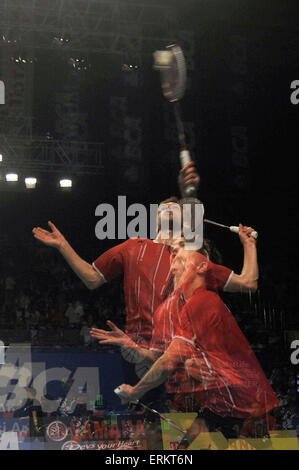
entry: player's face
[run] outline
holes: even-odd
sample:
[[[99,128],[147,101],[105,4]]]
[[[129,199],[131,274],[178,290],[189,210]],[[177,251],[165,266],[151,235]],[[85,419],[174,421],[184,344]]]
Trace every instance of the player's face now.
[[[196,269],[197,267],[194,258],[194,253],[188,250],[183,250],[180,255],[183,259],[183,262],[184,268],[180,278],[180,285],[184,285],[189,284],[193,281],[196,276]]]
[[[200,271],[200,267],[206,266],[207,259],[201,254],[197,252],[193,252],[182,248],[179,249],[173,262],[175,267],[177,265],[176,283],[176,287],[181,287],[185,288],[191,285],[198,275]]]
[[[178,203],[170,202],[168,203],[162,203],[158,208],[158,224],[159,230],[163,229],[162,224],[163,221],[163,227],[165,224],[165,228],[167,231],[169,223],[169,229],[172,230],[178,227],[181,229],[181,208]],[[181,230],[178,231],[181,233]]]
[[[173,253],[171,257],[171,272],[174,277],[176,283],[179,280],[184,270],[184,264],[182,258],[176,254]]]
[[[185,275],[186,269],[186,264],[188,257],[188,255],[191,253],[186,250],[184,250],[184,248],[179,247],[175,249],[174,248],[172,255],[171,271],[174,277],[175,283],[176,286],[180,284],[181,284],[181,280],[184,275]]]

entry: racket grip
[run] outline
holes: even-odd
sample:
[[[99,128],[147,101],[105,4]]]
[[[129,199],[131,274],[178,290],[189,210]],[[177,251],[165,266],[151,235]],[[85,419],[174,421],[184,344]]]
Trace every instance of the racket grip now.
[[[183,169],[185,165],[190,161],[191,161],[191,157],[189,151],[187,150],[181,150],[180,152],[180,156],[181,166]],[[195,186],[191,184],[192,185],[188,185],[185,189],[185,191],[188,197],[196,196],[197,195],[197,191]]]
[[[239,235],[239,227],[237,226],[230,226],[229,228],[231,232],[238,233]],[[258,232],[254,231],[250,233],[250,236],[256,239],[258,238]]]
[[[183,168],[191,159],[190,152],[187,150],[182,150],[180,151],[180,155],[181,167]]]
[[[124,390],[120,387],[118,387],[114,389],[114,393],[120,397],[121,398],[127,399],[128,397],[128,396]],[[137,404],[138,404],[139,400],[130,400],[130,403]]]

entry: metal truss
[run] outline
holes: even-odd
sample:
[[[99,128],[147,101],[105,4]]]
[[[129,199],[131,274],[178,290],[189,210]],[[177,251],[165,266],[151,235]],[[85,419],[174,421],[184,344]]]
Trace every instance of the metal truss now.
[[[103,156],[103,144],[92,142],[58,140],[42,138],[37,138],[31,139],[22,137],[16,138],[0,134],[0,147],[3,160],[0,164],[0,169],[12,171],[28,170],[46,173],[60,172],[65,171],[71,174],[91,175],[100,173],[103,168],[102,162]]]
[[[152,0],[7,0],[0,0],[0,46],[3,57],[18,54],[26,58],[34,56],[34,51],[38,49],[47,50],[56,50],[62,54],[72,52],[111,54],[120,54],[123,63],[142,65],[142,54],[151,54],[154,50],[164,46],[176,38],[171,31],[176,31],[178,22],[176,18],[174,6],[166,6],[161,3],[154,4]],[[0,151],[5,157],[4,161],[0,164],[2,168],[28,169],[49,172],[65,169],[78,173],[93,174],[102,168],[102,144],[90,142],[77,142],[50,140],[43,138],[33,139],[31,118],[24,115],[24,109],[19,116],[2,116],[0,128]]]
[[[2,140],[1,138],[2,134],[7,136],[12,135],[15,137],[20,136],[25,136],[30,139],[32,139],[32,127],[33,117],[29,116],[25,116],[23,112],[21,112],[18,114],[12,115],[8,117],[8,112],[0,113],[0,141]]]
[[[150,4],[143,1],[136,3],[116,0],[0,0],[0,34],[10,41],[16,40],[22,47],[51,49],[56,47],[80,51],[91,51],[105,53],[122,53],[127,50],[130,45],[136,47],[133,41],[137,41],[137,47],[145,53],[153,50],[153,44],[161,45],[173,39],[173,26],[177,24],[173,7],[167,6]]]

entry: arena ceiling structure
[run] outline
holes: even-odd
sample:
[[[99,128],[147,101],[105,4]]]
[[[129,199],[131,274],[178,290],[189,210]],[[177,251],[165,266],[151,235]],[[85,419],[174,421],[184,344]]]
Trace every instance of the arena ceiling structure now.
[[[88,59],[90,55],[113,55],[130,71],[130,66],[136,68],[142,66],[142,56],[153,52],[158,46],[171,40],[178,21],[175,10],[172,6],[149,2],[124,2],[117,0],[56,0],[52,1],[18,0],[0,0],[0,39],[1,61],[0,69],[6,88],[7,102],[0,110],[0,144],[2,159],[2,169],[7,170],[14,167],[20,170],[24,170],[60,173],[64,170],[86,175],[100,173],[103,167],[103,143],[81,139],[77,140],[69,137],[57,139],[47,136],[32,135],[33,121],[32,103],[34,72],[38,53],[45,55],[52,51],[67,61],[74,71],[87,70],[89,66]],[[74,114],[71,108],[67,115],[69,128]],[[70,101],[75,97],[69,96]]]

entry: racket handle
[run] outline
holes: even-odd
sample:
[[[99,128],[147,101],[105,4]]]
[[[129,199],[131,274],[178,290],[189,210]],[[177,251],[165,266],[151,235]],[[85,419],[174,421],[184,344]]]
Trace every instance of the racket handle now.
[[[237,226],[230,226],[229,228],[231,232],[238,233],[239,235],[239,227]],[[258,238],[258,232],[254,231],[250,233],[250,236],[256,239]]]
[[[191,159],[190,152],[187,150],[181,150],[180,153],[180,158],[182,169]]]
[[[127,399],[128,397],[127,393],[119,386],[120,387],[118,387],[114,389],[114,393],[120,397],[121,398]],[[139,400],[130,400],[130,403],[137,404],[138,404]]]
[[[180,152],[180,156],[181,166],[183,169],[185,165],[190,161],[191,161],[191,157],[189,151],[187,150],[181,150]],[[186,195],[189,197],[195,196],[197,195],[197,191],[195,186],[191,184],[185,188]]]

